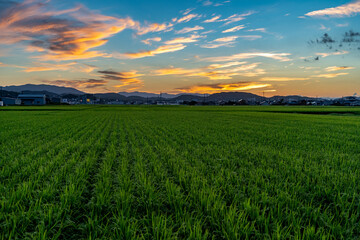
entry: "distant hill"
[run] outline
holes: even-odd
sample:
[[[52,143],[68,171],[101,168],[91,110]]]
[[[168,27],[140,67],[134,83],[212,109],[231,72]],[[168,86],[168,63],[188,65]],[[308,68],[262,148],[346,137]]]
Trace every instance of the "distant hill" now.
[[[257,100],[261,100],[263,98],[255,94],[243,92],[223,92],[221,93],[216,93],[211,95],[206,98],[206,101],[225,101],[242,100],[240,99],[247,100],[253,99]]]
[[[136,92],[119,92],[119,94],[128,97],[134,97],[151,98],[159,98],[160,96],[160,94],[152,93],[143,92],[139,92],[135,91]],[[182,95],[187,95],[187,93],[174,94],[162,93],[160,98],[169,99],[175,98]],[[201,95],[196,93],[193,95]]]
[[[101,99],[114,100],[126,100],[126,96],[118,94],[119,93],[100,93],[98,94],[94,94],[94,96]]]
[[[278,100],[282,99],[287,100],[291,99],[299,101],[299,100],[310,99],[315,99],[311,97],[310,97],[295,95],[281,96],[277,95],[269,98],[271,100]]]
[[[54,93],[59,95],[64,94],[73,94],[80,95],[85,93],[74,88],[66,87],[62,87],[51,85],[47,85],[43,84],[39,85],[31,84],[27,84],[25,85],[13,86],[9,86],[3,87],[3,90],[17,92],[29,91],[34,92],[49,92]]]
[[[204,97],[196,95],[188,94],[185,94],[181,95],[172,99],[172,100],[179,101],[203,101],[204,99]]]

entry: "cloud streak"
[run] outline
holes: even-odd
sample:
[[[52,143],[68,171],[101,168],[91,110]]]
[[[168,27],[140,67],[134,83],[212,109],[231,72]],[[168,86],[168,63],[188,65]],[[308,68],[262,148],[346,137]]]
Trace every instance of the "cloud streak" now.
[[[278,53],[260,52],[255,52],[251,53],[242,53],[236,54],[229,56],[211,57],[202,59],[205,61],[214,62],[220,62],[233,61],[245,59],[249,59],[259,57],[270,58],[276,60],[283,61],[283,62],[287,61],[291,61],[292,60],[287,57],[291,55],[290,53]]]
[[[88,89],[102,87],[107,86],[105,85],[109,82],[107,80],[95,79],[89,79],[85,80],[45,80],[41,82],[45,83],[58,86],[72,87],[75,88],[84,89],[82,88]]]
[[[154,74],[159,76],[170,75],[180,75],[188,77],[205,77],[211,80],[226,80],[231,79],[235,76],[241,76],[252,77],[261,75],[266,73],[263,69],[257,69],[259,63],[255,63],[243,65],[242,64],[247,62],[230,62],[232,63],[221,64],[223,65],[217,64],[213,64],[207,67],[203,68],[190,69],[178,68],[164,68],[154,71]],[[213,70],[219,68],[222,70]],[[241,65],[237,67],[232,66]],[[229,69],[225,69],[221,68],[228,68]],[[232,67],[231,69],[227,67]]]
[[[260,80],[263,81],[279,82],[296,81],[303,81],[308,80],[311,78],[306,78],[290,77],[265,77],[260,79]]]
[[[175,38],[171,40],[165,42],[165,44],[171,45],[171,44],[188,43],[196,42],[203,36],[197,35],[192,35],[189,37],[183,37]]]
[[[353,16],[359,13],[360,13],[360,1],[358,0],[353,2],[336,7],[331,8],[327,8],[322,10],[313,11],[306,14],[305,13],[306,16],[315,17],[338,17],[336,18],[344,17],[348,17]]]
[[[207,93],[211,94],[212,93],[216,93],[234,91],[244,91],[258,89],[264,88],[271,87],[271,84],[260,83],[252,82],[238,82],[234,83],[224,83],[205,85],[196,85],[187,87],[179,88],[175,89],[182,92],[193,93],[200,93],[204,94]]]
[[[186,27],[180,30],[176,31],[176,34],[182,34],[196,31],[205,29],[201,26],[197,26],[199,25],[192,27]]]
[[[330,67],[327,67],[325,70],[325,71],[330,72],[338,71],[347,70],[354,69],[354,67],[343,66],[337,67],[339,66],[334,66]]]
[[[144,40],[142,40],[143,43],[147,45],[151,45],[151,42],[159,42],[163,39],[160,37],[155,37],[153,38],[148,38]]]
[[[183,50],[186,46],[182,44],[174,44],[172,45],[165,45],[161,46],[156,49],[152,50],[145,50],[134,53],[129,53],[119,54],[120,58],[123,57],[131,59],[135,59],[153,56],[160,54],[178,51]]]
[[[137,78],[144,75],[143,74],[139,74],[137,71],[133,71],[121,72],[110,70],[102,70],[97,72],[103,74],[102,76],[99,76],[105,80],[116,81],[116,85],[112,87],[121,88],[125,87],[129,90],[136,89],[143,85],[143,81]]]
[[[348,73],[333,73],[329,74],[324,74],[314,75],[311,77],[322,78],[335,78],[339,76],[346,75],[350,74]]]
[[[240,26],[236,26],[232,28],[222,31],[222,33],[226,33],[235,32],[245,28],[245,26],[243,25],[238,25]]]

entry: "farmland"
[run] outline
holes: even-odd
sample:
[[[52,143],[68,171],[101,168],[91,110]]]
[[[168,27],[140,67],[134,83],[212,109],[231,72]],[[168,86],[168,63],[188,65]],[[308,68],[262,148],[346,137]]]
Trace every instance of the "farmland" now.
[[[360,235],[360,109],[341,107],[248,107],[110,106],[47,106],[43,107],[5,107],[0,109],[0,239],[358,239]]]

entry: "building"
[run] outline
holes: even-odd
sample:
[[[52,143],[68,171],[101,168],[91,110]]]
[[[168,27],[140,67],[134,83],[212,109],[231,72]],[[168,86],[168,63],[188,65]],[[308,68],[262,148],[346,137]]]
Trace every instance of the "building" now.
[[[46,96],[43,94],[20,94],[19,96],[18,94],[18,99],[22,100],[21,101],[21,105],[45,105],[46,103]]]
[[[3,102],[3,106],[21,105],[19,104],[21,104],[21,100],[17,98],[3,97],[1,97],[0,100],[1,101]]]

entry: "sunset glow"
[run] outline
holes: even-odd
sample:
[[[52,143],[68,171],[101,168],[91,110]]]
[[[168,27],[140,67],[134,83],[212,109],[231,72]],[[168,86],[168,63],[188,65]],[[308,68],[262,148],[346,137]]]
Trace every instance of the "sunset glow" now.
[[[159,0],[153,1],[120,1],[108,0],[100,1],[86,0],[72,1],[19,0],[15,1],[0,1],[0,85],[43,84],[72,87],[91,93],[130,91],[181,93],[211,93],[231,91],[245,91],[258,94],[266,91],[268,96],[297,94],[311,96],[337,97],[360,92],[359,66],[360,48],[360,1],[348,1],[344,0],[328,1],[249,1],[199,0],[175,2]]]

